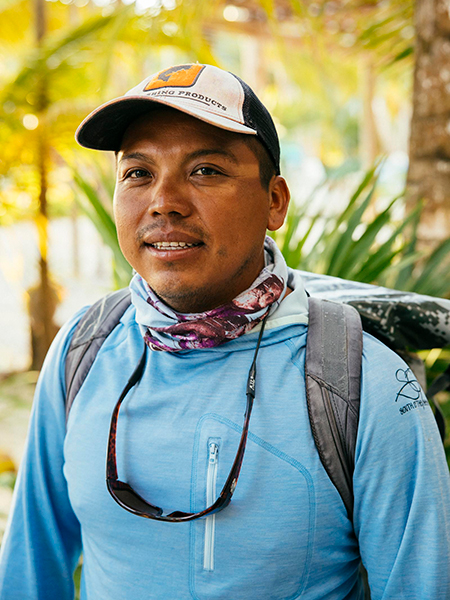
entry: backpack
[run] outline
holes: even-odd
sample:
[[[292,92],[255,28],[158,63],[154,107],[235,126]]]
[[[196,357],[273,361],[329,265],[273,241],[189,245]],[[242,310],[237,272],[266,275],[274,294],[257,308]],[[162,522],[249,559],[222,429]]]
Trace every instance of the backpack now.
[[[309,319],[305,365],[306,397],[312,433],[323,466],[341,496],[350,519],[353,515],[353,493],[352,480],[359,415],[363,328],[402,355],[419,381],[423,364],[405,351],[409,348],[424,349],[450,345],[450,301],[348,281],[333,277],[300,272],[308,288],[309,304]],[[130,290],[126,288],[109,294],[92,305],[78,323],[70,343],[65,364],[66,398],[66,419],[74,400],[94,361],[98,351],[107,337],[118,324],[131,302]],[[445,420],[433,397],[438,391],[450,389],[450,367],[430,385],[427,396],[434,404],[436,421],[443,440],[445,436]]]

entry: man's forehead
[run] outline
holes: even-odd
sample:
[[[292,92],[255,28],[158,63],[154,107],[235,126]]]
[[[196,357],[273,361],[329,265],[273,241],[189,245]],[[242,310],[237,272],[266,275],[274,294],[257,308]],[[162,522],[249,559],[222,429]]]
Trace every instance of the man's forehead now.
[[[175,134],[180,131],[189,133],[189,139],[192,143],[199,142],[207,148],[220,150],[223,146],[227,147],[246,142],[248,137],[255,137],[226,130],[212,125],[189,115],[181,111],[166,107],[159,107],[134,120],[126,130],[123,137],[119,153],[125,153],[131,148],[144,144],[150,144],[154,141],[160,143],[166,143],[170,146]],[[180,135],[175,139],[179,142]]]

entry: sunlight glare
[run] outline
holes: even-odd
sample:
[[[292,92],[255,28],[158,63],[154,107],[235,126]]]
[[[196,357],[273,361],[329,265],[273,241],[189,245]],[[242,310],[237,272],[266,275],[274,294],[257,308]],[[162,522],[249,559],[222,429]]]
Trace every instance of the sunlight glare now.
[[[39,123],[39,120],[37,116],[33,114],[26,114],[23,118],[22,122],[23,122],[24,127],[28,130],[34,130],[38,127]]]

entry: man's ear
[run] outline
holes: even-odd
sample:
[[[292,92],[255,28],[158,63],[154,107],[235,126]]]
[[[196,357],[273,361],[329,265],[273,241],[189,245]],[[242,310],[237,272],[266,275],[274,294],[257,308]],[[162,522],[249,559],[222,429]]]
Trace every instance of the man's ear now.
[[[290,192],[285,179],[280,176],[273,176],[269,186],[269,196],[270,200],[269,211],[269,215],[267,229],[271,231],[274,231],[278,229],[283,225],[289,205],[290,197]]]

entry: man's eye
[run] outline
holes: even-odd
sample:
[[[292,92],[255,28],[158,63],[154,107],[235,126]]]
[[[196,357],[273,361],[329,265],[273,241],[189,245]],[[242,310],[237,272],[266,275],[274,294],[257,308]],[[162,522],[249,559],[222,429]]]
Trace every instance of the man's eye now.
[[[139,178],[145,177],[149,175],[149,172],[144,169],[132,169],[126,174],[126,178],[138,179]]]
[[[200,167],[193,172],[194,175],[198,174],[204,176],[219,175],[222,173],[221,172],[214,168],[205,166],[204,167]]]

